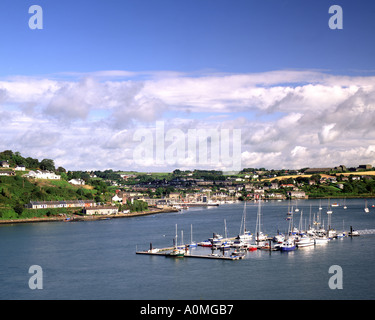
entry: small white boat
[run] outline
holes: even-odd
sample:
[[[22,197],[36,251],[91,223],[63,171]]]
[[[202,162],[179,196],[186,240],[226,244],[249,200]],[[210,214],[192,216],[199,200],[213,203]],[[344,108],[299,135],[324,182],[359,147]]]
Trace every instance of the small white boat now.
[[[264,235],[263,232],[259,232],[256,236],[256,241],[260,242],[261,241],[266,241],[267,239],[267,235]]]
[[[331,239],[337,236],[337,234],[336,230],[331,229],[329,230],[328,231],[328,238]]]
[[[245,231],[244,234],[239,235],[239,238],[243,241],[248,241],[252,240],[253,236],[250,231]]]
[[[191,235],[190,244],[188,245],[190,248],[197,247],[197,243],[193,241],[192,232],[193,234],[192,229],[192,224],[191,226]]]
[[[344,238],[346,236],[345,232],[341,232],[337,234],[337,238]]]
[[[314,239],[311,238],[307,236],[305,236],[301,237],[297,242],[296,240],[296,245],[298,248],[301,247],[313,246],[315,244]]]
[[[359,236],[359,232],[354,230],[351,232],[349,232],[349,236]]]
[[[231,245],[231,247],[236,248],[243,248],[248,246],[249,244],[249,243],[244,241],[238,236],[233,242]]]
[[[204,247],[212,247],[212,245],[211,241],[207,240],[201,242],[199,242],[198,245]]]
[[[328,238],[324,236],[322,237],[317,237],[314,239],[315,245],[320,245],[325,244],[329,242],[329,238]]]
[[[369,209],[367,205],[367,200],[365,200],[365,208],[364,209],[365,213],[369,213]]]
[[[181,257],[185,257],[184,256],[186,252],[184,249],[180,249],[176,248],[172,250],[169,254],[169,256]]]
[[[238,257],[239,259],[243,259],[245,256],[245,252],[242,250],[241,250],[235,249],[237,250],[233,250],[235,251],[231,253],[231,257]]]
[[[282,234],[277,234],[279,235],[275,235],[273,239],[273,241],[277,243],[281,243],[285,240],[285,236]]]

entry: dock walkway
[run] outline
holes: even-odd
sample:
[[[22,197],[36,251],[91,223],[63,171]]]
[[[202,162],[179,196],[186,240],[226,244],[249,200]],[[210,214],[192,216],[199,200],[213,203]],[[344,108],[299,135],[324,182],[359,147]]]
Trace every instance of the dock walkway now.
[[[200,258],[211,259],[228,260],[232,260],[230,261],[242,259],[244,257],[238,256],[224,256],[215,254],[207,255],[186,254],[183,256],[178,258]],[[169,254],[169,253],[163,251],[167,251],[162,249],[157,252],[143,251],[136,251],[136,254],[155,255],[160,256],[171,257],[175,257]]]

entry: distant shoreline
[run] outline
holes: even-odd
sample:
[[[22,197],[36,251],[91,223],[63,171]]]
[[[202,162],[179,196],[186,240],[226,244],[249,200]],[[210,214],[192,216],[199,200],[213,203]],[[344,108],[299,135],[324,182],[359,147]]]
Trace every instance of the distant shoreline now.
[[[173,208],[167,209],[160,209],[129,213],[127,214],[103,215],[93,215],[85,216],[75,215],[69,218],[71,219],[65,222],[91,221],[104,220],[104,219],[123,218],[133,217],[144,216],[163,213],[174,212],[178,212],[178,210]],[[22,219],[18,219],[0,220],[0,224],[18,224],[26,223],[49,222],[59,222],[67,220],[67,218],[63,216],[43,217]]]

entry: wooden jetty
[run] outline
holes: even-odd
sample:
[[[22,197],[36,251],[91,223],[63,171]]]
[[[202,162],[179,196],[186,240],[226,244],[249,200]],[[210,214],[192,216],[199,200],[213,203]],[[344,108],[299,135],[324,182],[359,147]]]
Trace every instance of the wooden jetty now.
[[[209,259],[230,260],[238,260],[243,258],[243,256],[224,256],[216,254],[204,255],[202,255],[190,254],[189,253],[177,258],[200,258]],[[157,252],[153,252],[149,250],[147,251],[136,251],[136,254],[152,255],[170,257],[175,257],[168,252],[164,252],[168,250],[166,249],[161,249]]]

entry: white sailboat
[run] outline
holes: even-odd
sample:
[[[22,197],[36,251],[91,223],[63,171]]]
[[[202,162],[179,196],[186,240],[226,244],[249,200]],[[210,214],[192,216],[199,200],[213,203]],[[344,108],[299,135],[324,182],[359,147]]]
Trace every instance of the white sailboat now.
[[[192,237],[193,232],[193,228],[191,223],[191,231],[190,242],[189,246],[190,248],[195,247],[197,247],[197,243],[193,241],[193,235]]]
[[[240,232],[238,236],[239,239],[245,242],[248,241],[252,240],[252,236],[251,232],[246,230],[246,203],[245,201],[244,207],[242,219],[241,223]]]
[[[171,256],[179,257],[183,257],[185,255],[185,251],[184,249],[180,249],[177,244],[177,238],[178,240],[177,231],[177,223],[176,226],[176,232],[174,242],[174,249],[168,254]]]
[[[299,212],[298,204],[298,200],[296,198],[296,207],[295,212]]]
[[[328,204],[327,213],[328,215],[333,213],[332,208],[331,210],[330,199],[328,199]]]
[[[367,205],[367,200],[365,200],[365,208],[364,209],[365,213],[369,213],[369,209]]]
[[[260,242],[261,241],[265,241],[267,240],[267,236],[262,233],[261,228],[261,200],[259,200],[258,205],[257,220],[256,225],[256,229],[255,233],[256,237],[256,241]]]

